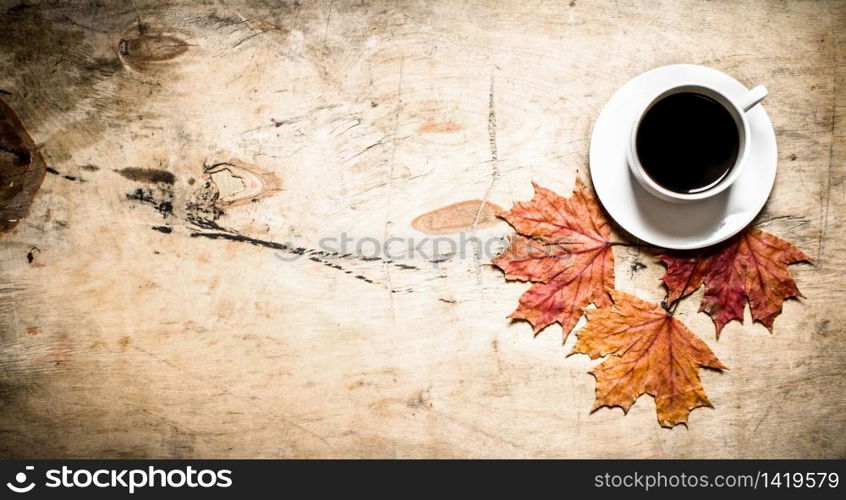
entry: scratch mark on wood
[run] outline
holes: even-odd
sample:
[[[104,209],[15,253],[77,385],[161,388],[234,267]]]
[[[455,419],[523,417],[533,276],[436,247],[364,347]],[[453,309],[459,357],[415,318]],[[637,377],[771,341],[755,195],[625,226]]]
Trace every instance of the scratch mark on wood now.
[[[388,190],[386,204],[386,209],[383,236],[383,241],[388,241],[390,234],[392,204],[393,188],[395,177],[395,166],[397,146],[397,141],[394,141],[390,159],[389,170]],[[402,94],[404,70],[404,58],[400,58],[400,62],[397,89],[397,102],[394,115],[393,136],[396,137],[399,126],[399,119],[403,104],[402,98]],[[391,279],[391,268],[386,263],[384,270],[389,293],[389,302],[393,324],[396,325],[396,314],[393,293],[393,287]]]
[[[235,242],[246,243],[256,246],[284,252],[290,256],[275,255],[278,260],[288,262],[295,260],[301,256],[307,256],[309,260],[348,274],[353,274],[351,270],[334,262],[335,258],[349,261],[372,262],[378,262],[391,267],[404,270],[418,270],[417,267],[391,261],[377,257],[361,257],[350,254],[345,254],[301,247],[293,247],[288,244],[255,238],[224,229],[220,232],[190,232],[190,238],[205,238],[215,240],[226,240]],[[360,274],[353,277],[364,281],[382,286],[384,285],[366,276]]]
[[[471,229],[472,239],[474,247],[474,260],[477,284],[481,284],[481,251],[478,240],[475,236],[481,220],[483,212],[500,174],[498,162],[497,132],[495,102],[495,78],[492,73],[490,79],[488,117],[488,128],[491,170],[490,175],[490,180],[474,219]]]
[[[833,25],[833,20],[830,18],[832,24],[830,38],[835,46],[835,50],[832,50],[832,89],[831,112],[831,126],[830,130],[831,140],[829,150],[829,161],[824,180],[825,184],[821,192],[820,230],[818,240],[818,246],[817,267],[820,271],[824,269],[824,255],[828,223],[831,194],[833,166],[834,152],[834,145],[836,140],[835,131],[837,120],[836,110],[837,108],[837,75],[836,38]]]
[[[331,17],[332,11],[334,4],[334,0],[332,0],[329,5],[325,24],[323,36],[322,40],[325,44],[327,38]]]
[[[248,41],[258,36],[270,31],[276,30],[276,27],[272,27],[264,30],[258,31],[242,39],[234,44],[232,48],[236,48]]]
[[[334,448],[325,438],[294,421],[287,416],[268,409],[258,404],[251,398],[242,396],[235,393],[226,387],[211,381],[197,374],[178,366],[166,359],[160,357],[151,352],[136,346],[130,346],[135,350],[150,357],[156,361],[165,365],[187,376],[191,380],[196,380],[214,387],[223,393],[259,410],[288,424],[308,434],[317,439],[329,448]]]

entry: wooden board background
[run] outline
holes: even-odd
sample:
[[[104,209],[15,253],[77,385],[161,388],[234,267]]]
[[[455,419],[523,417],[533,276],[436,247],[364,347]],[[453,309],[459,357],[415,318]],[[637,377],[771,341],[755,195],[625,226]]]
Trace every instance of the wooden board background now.
[[[845,167],[846,5],[838,1],[382,2],[378,1],[208,2],[135,0],[131,2],[0,2],[0,97],[17,110],[51,168],[24,219],[0,240],[0,456],[16,457],[846,457],[846,308]],[[813,255],[814,264],[791,267],[805,299],[787,303],[772,335],[759,325],[730,323],[717,342],[709,317],[696,312],[701,292],[680,306],[681,318],[711,346],[730,371],[702,375],[715,409],[694,410],[689,427],[659,428],[651,398],[643,396],[625,417],[619,408],[590,413],[595,385],[586,356],[565,357],[575,337],[562,346],[560,328],[552,326],[533,339],[529,324],[506,321],[525,285],[505,282],[501,274],[470,253],[434,264],[421,255],[388,261],[274,250],[272,242],[315,248],[322,237],[423,238],[413,220],[435,209],[482,198],[503,207],[531,196],[531,179],[566,195],[578,176],[586,179],[590,128],[614,89],[641,72],[670,63],[699,63],[725,71],[747,85],[764,84],[771,90],[765,104],[778,136],[779,170],[774,190],[757,223]],[[416,225],[425,230],[493,238],[509,231],[466,203],[435,213]],[[659,301],[661,268],[647,252],[617,249],[617,287]],[[220,233],[214,223],[238,236],[216,238],[191,233]],[[145,170],[172,172],[172,186]]]

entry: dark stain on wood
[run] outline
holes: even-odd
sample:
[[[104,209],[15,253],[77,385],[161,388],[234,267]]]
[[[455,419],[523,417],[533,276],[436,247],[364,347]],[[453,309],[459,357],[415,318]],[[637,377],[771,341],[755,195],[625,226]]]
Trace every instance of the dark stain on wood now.
[[[413,228],[428,234],[449,234],[472,230],[474,228],[483,228],[495,225],[499,220],[496,215],[503,209],[492,203],[479,200],[467,200],[436,209],[421,215],[414,219],[411,224]]]
[[[630,266],[630,275],[632,276],[637,273],[644,269],[646,269],[647,266],[638,260],[635,260]]]
[[[216,186],[209,176],[199,188],[194,190],[185,206],[185,216],[187,221],[198,228],[227,231],[217,223],[217,220],[224,215],[224,211],[218,207],[219,193]]]
[[[815,322],[814,329],[816,334],[824,336],[828,335],[830,333],[830,329],[831,323],[829,319],[822,319]]]
[[[32,247],[27,254],[26,257],[29,264],[32,264],[35,258],[36,254],[40,253],[40,249],[37,247]]]
[[[175,183],[176,178],[174,174],[164,170],[148,168],[128,167],[119,170],[115,170],[115,172],[128,179],[138,182],[151,184],[162,183],[171,185]]]
[[[33,199],[44,179],[47,169],[44,159],[15,111],[4,101],[0,98],[0,233],[6,232],[15,227],[20,220],[26,216]]]
[[[83,179],[73,175],[63,174],[48,165],[46,168],[46,172],[52,175],[55,175],[69,181],[80,182],[87,182]]]
[[[152,189],[148,187],[146,188],[138,188],[130,193],[126,193],[126,199],[136,201],[151,205],[165,218],[173,213],[173,192],[167,189]]]

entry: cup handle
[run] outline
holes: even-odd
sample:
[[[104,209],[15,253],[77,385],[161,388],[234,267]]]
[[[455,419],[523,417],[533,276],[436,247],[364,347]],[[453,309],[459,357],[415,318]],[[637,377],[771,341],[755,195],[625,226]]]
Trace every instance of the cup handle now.
[[[744,112],[748,111],[764,99],[768,94],[766,87],[762,85],[758,85],[748,92],[745,97],[741,101],[741,107]]]

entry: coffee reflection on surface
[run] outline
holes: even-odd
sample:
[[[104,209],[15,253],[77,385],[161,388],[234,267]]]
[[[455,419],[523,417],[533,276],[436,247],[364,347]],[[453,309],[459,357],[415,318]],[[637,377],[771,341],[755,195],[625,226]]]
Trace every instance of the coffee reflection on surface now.
[[[691,194],[707,190],[715,185],[728,175],[735,163],[739,152],[739,130],[733,117],[723,105],[710,97],[696,92],[682,92],[668,96],[656,103],[646,112],[639,125],[636,137],[636,150],[643,169],[660,186],[678,193]]]

